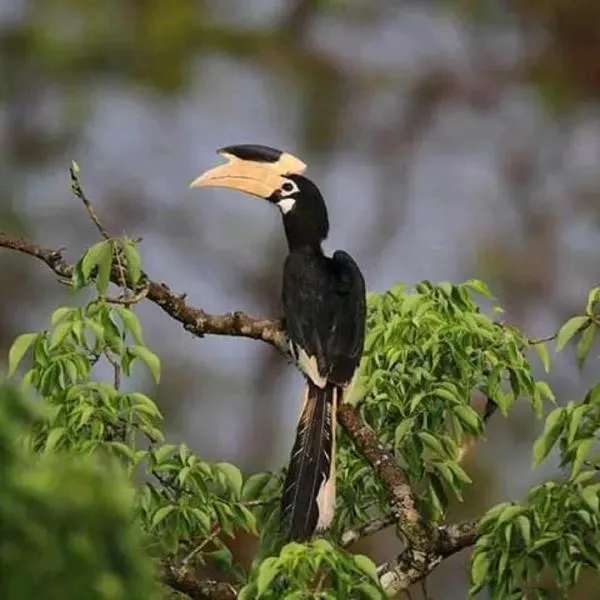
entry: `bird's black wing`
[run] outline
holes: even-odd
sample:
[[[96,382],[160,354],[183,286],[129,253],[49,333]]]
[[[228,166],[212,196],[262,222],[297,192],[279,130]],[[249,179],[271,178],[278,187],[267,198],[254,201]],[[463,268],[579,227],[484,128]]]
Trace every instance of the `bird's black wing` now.
[[[327,259],[308,253],[293,253],[287,256],[284,269],[282,300],[286,331],[291,343],[291,349],[302,371],[319,387],[324,387],[331,367],[327,354],[326,347],[332,324],[332,312],[335,307],[335,299],[332,294],[332,284]]]
[[[366,313],[366,294],[364,278],[357,264],[349,254],[338,249],[333,255],[330,262],[330,268],[334,276],[335,290],[332,317],[331,331],[326,342],[326,352],[328,359],[332,366],[329,379],[340,385],[349,384],[360,362],[364,348]]]

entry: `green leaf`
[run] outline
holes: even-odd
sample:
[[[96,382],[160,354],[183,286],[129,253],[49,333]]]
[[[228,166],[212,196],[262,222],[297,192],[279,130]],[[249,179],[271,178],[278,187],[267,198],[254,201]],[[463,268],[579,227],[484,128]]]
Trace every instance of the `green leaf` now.
[[[191,471],[191,467],[187,466],[183,468],[182,468],[180,472],[178,473],[177,478],[178,481],[181,487],[182,486],[186,483],[185,482]]]
[[[596,287],[589,291],[586,306],[586,314],[592,317],[595,311],[595,306],[598,301],[600,297],[600,287]]]
[[[546,419],[544,430],[542,434],[534,444],[533,455],[534,458],[533,465],[538,466],[547,456],[558,439],[563,428],[564,414],[564,410],[561,406],[551,412]]]
[[[361,593],[362,597],[368,600],[382,600],[388,597],[377,587],[367,583],[362,583],[357,586],[353,587],[353,591],[355,590]]]
[[[448,466],[454,474],[457,479],[463,483],[468,484],[472,483],[471,479],[461,466],[457,463],[449,461]]]
[[[558,333],[556,349],[558,353],[567,345],[573,336],[590,322],[590,319],[586,316],[577,316],[569,319],[561,328]]]
[[[404,438],[411,428],[413,424],[413,419],[407,418],[400,422],[400,424],[396,427],[395,431],[394,442],[396,448],[398,448],[402,442]]]
[[[497,521],[498,517],[508,506],[512,506],[512,504],[508,502],[503,502],[489,509],[482,519],[480,520],[478,525],[478,529],[480,533],[487,529],[488,526],[496,521]]]
[[[45,446],[44,448],[45,452],[50,452],[55,449],[66,434],[66,429],[63,427],[52,428],[46,440]]]
[[[131,309],[123,307],[118,307],[116,310],[123,322],[125,327],[132,335],[137,344],[142,345],[143,343],[143,332],[141,324],[136,314]]]
[[[586,402],[592,405],[596,405],[600,404],[600,384],[596,384],[588,393],[586,398]]]
[[[145,364],[152,375],[156,384],[158,384],[160,380],[160,360],[154,353],[144,346],[140,345],[129,346],[129,353],[138,358]]]
[[[508,522],[510,523],[507,523],[504,529],[505,544],[506,548],[510,548],[511,541],[512,537],[513,523]]]
[[[204,532],[208,535],[210,533],[212,526],[211,518],[209,514],[199,508],[193,508],[191,511],[198,523],[203,532]]]
[[[600,510],[600,484],[596,484],[585,487],[581,493],[583,499],[590,508],[597,514]]]
[[[361,554],[357,554],[353,556],[353,560],[356,567],[362,572],[369,576],[374,582],[379,582],[376,565],[374,563],[370,558]]]
[[[567,442],[569,445],[573,443],[579,431],[579,425],[584,416],[589,412],[589,405],[582,404],[575,407],[570,415],[570,419],[568,427]]]
[[[257,591],[255,582],[251,582],[244,586],[240,591],[237,597],[237,600],[254,600]]]
[[[158,526],[170,513],[171,513],[178,508],[174,505],[169,505],[160,508],[156,511],[152,517],[151,523],[151,527],[154,528]]]
[[[65,322],[57,326],[53,332],[50,344],[50,348],[51,350],[61,345],[61,344],[69,333],[71,332],[73,324],[69,322]]]
[[[233,490],[236,498],[239,498],[242,489],[243,477],[240,470],[236,466],[229,463],[222,462],[216,465],[225,475],[229,485]]]
[[[245,481],[241,494],[241,501],[250,501],[258,499],[260,496],[262,491],[273,477],[272,473],[258,473],[251,476]]]
[[[241,504],[235,507],[235,512],[238,513],[239,521],[238,525],[247,531],[252,533],[257,534],[257,520],[255,515],[245,506]]]
[[[8,377],[12,377],[15,373],[22,359],[30,347],[38,337],[39,333],[26,333],[18,336],[13,343],[9,351],[8,364]]]
[[[51,326],[55,326],[68,315],[69,315],[77,310],[70,307],[66,307],[62,306],[64,307],[60,307],[53,312],[51,318]]]
[[[135,460],[134,459],[134,451],[127,445],[121,442],[115,441],[111,441],[110,446],[115,452],[117,454],[126,458],[131,461]]]
[[[154,418],[161,419],[163,418],[161,413],[157,406],[149,397],[142,393],[136,392],[128,394],[133,406],[136,411],[142,412]]]
[[[440,441],[436,437],[429,433],[424,431],[420,431],[417,435],[423,442],[426,447],[437,456],[445,456],[445,452],[443,447]]]
[[[153,453],[154,458],[157,464],[162,464],[168,457],[172,455],[172,454],[177,447],[173,444],[166,444],[156,449]]]
[[[122,244],[122,248],[126,261],[126,269],[132,286],[136,287],[141,275],[141,257],[135,243],[130,240],[125,240]]]
[[[538,389],[542,396],[549,400],[552,404],[556,404],[556,399],[554,393],[548,384],[544,381],[536,381],[535,387]]]
[[[531,543],[531,523],[528,517],[524,515],[518,516],[516,521],[522,536],[525,546],[528,547]]]
[[[110,281],[113,262],[113,244],[111,240],[106,241],[106,248],[99,258],[98,267],[98,275],[96,281],[96,287],[100,295],[106,295]]]
[[[597,327],[595,323],[591,322],[584,331],[577,346],[577,361],[579,368],[582,368],[584,365],[592,345],[596,333]]]
[[[594,438],[589,438],[581,441],[578,445],[576,452],[575,460],[573,461],[571,479],[575,478],[579,473],[589,452],[589,451],[594,443]]]
[[[223,568],[227,569],[231,567],[233,562],[233,557],[231,551],[226,547],[218,550],[206,553],[206,557],[211,561],[216,563],[219,568],[223,569]]]
[[[480,280],[474,279],[470,279],[464,283],[464,286],[470,288],[481,295],[488,299],[494,299],[493,295],[486,284]]]
[[[548,373],[550,369],[550,358],[549,353],[547,347],[544,343],[538,343],[533,345],[543,365],[545,372]]]
[[[475,587],[479,587],[486,582],[491,574],[490,569],[491,561],[487,552],[477,552],[472,562],[471,569],[471,575],[472,581]]]
[[[260,564],[257,580],[257,597],[261,597],[278,574],[279,570],[278,559],[274,557],[268,557]]]
[[[99,266],[99,264],[106,260],[107,256],[112,256],[112,248],[108,240],[99,242],[88,249],[85,253],[81,261],[81,272],[86,281],[89,280],[91,274],[94,269]]]
[[[481,429],[481,420],[477,412],[472,407],[461,404],[453,407],[452,411],[463,424],[472,432],[479,432]]]
[[[519,505],[509,505],[502,510],[497,520],[497,526],[508,522],[513,520],[516,516],[521,514],[524,512],[524,508]]]

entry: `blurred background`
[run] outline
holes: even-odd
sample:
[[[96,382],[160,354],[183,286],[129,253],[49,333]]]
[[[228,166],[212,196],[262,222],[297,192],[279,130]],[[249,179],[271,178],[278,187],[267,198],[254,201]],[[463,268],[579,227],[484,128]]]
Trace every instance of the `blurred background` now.
[[[286,248],[278,212],[265,204],[226,190],[191,191],[187,183],[220,160],[214,150],[230,143],[263,143],[302,156],[328,203],[332,228],[327,250],[343,247],[357,257],[371,290],[385,290],[398,281],[485,279],[498,296],[507,320],[535,336],[549,334],[584,305],[588,289],[598,283],[600,243],[600,3],[595,0],[171,0],[0,0],[0,228],[52,247],[64,247],[71,262],[97,239],[97,232],[69,190],[68,169],[73,158],[81,165],[83,184],[109,231],[144,237],[141,249],[147,273],[211,313],[242,309],[261,316],[277,315],[281,267]],[[300,403],[301,379],[271,348],[246,340],[210,337],[195,339],[148,302],[139,309],[149,344],[163,360],[163,380],[156,391],[142,373],[135,385],[159,399],[173,441],[185,441],[205,459],[237,462],[246,472],[280,468],[287,460]],[[517,406],[508,421],[496,416],[468,467],[478,482],[454,516],[476,515],[496,501],[521,498],[532,484],[560,473],[548,469],[531,472],[531,441],[539,428],[527,406]],[[0,349],[4,355],[16,333],[47,327],[49,311],[72,300],[47,269],[29,258],[2,250],[0,264]],[[595,376],[597,351],[581,375],[570,352],[563,353],[550,380],[562,402],[579,398]],[[464,598],[468,583],[465,556],[459,556],[431,576],[428,589],[434,598]],[[360,549],[383,559],[398,551],[398,543],[386,535],[365,542]],[[598,597],[589,585],[575,597]]]

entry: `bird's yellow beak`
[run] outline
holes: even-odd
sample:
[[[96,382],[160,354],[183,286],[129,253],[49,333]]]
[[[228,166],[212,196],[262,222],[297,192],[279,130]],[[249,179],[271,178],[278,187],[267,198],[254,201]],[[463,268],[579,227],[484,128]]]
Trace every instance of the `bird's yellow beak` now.
[[[279,190],[284,182],[284,175],[296,173],[303,173],[306,169],[305,163],[288,153],[282,153],[277,161],[267,162],[240,158],[228,152],[220,152],[221,156],[227,159],[227,163],[219,165],[207,171],[191,182],[190,187],[194,188],[205,187],[220,187],[232,189],[267,200],[275,191]]]

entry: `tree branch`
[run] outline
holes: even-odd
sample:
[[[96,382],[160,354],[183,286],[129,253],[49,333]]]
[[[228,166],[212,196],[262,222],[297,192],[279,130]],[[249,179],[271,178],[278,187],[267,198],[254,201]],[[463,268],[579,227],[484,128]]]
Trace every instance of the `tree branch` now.
[[[439,528],[438,533],[437,550],[444,558],[452,555],[474,544],[477,538],[478,520],[472,519],[453,524],[446,525]]]
[[[379,532],[396,523],[396,519],[392,515],[375,519],[355,529],[348,530],[343,533],[341,537],[341,544],[343,547],[347,547],[361,539]]]
[[[74,195],[81,200],[90,218],[103,238],[107,240],[112,237],[103,226],[95,210],[84,191],[79,180],[79,167],[74,161],[69,170],[71,182],[71,189]]]
[[[187,568],[177,568],[169,564],[163,564],[162,573],[162,580],[166,585],[179,592],[186,595],[193,600],[233,600],[237,597],[238,591],[236,587],[231,584],[212,580],[206,580],[197,578],[192,570]]]
[[[408,546],[401,554],[393,560],[379,565],[377,570],[382,586],[389,597],[393,597],[402,591],[407,589],[412,585],[423,580],[446,558],[474,544],[477,537],[478,520],[469,520],[447,525],[437,528],[435,534],[436,541],[434,552],[424,556],[418,549]]]
[[[393,452],[382,444],[373,430],[363,423],[356,410],[351,405],[341,405],[338,410],[338,419],[372,467],[376,475],[383,485],[391,505],[393,515],[398,526],[407,539],[408,543],[426,552],[431,550],[435,542],[435,538],[431,527],[422,517],[416,505],[414,494],[407,481],[403,471],[396,462]]]
[[[184,328],[199,337],[209,334],[244,337],[263,341],[272,345],[287,356],[287,350],[280,320],[258,319],[240,311],[217,315],[213,315],[187,304],[186,295],[179,295],[171,291],[165,284],[154,281],[144,274],[141,280],[147,288],[146,297],[158,306],[172,318],[182,324]],[[63,256],[64,249],[55,250],[37,245],[20,238],[0,232],[0,246],[18,252],[23,253],[41,260],[57,275],[63,279],[70,279],[73,272],[73,266],[67,263]],[[123,269],[115,265],[110,280],[117,285],[123,285]]]

